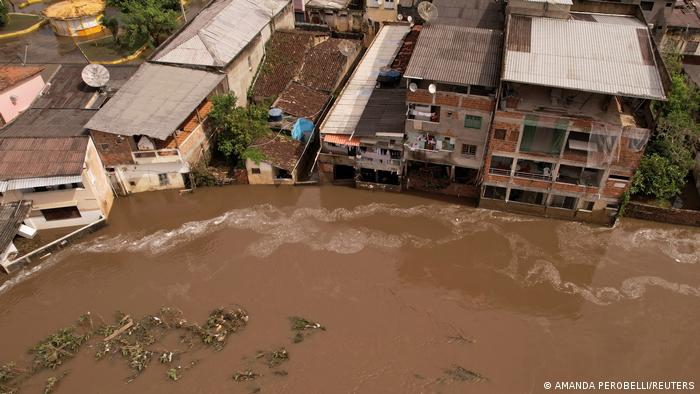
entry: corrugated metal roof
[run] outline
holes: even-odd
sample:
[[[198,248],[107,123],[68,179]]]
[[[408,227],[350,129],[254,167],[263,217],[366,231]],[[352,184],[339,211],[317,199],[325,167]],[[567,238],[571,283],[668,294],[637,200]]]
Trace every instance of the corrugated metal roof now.
[[[409,25],[384,25],[377,35],[361,60],[338,98],[326,117],[320,128],[322,133],[331,134],[349,134],[353,133],[376,84],[378,75],[381,69],[391,64],[402,44],[404,36],[410,31]]]
[[[7,203],[0,206],[0,254],[4,252],[13,240],[21,224],[27,216],[31,208],[31,201],[18,201],[16,202]]]
[[[233,60],[268,24],[270,20],[289,4],[290,0],[216,0],[203,10],[181,31],[169,42],[153,56],[153,61],[169,63],[223,67]]]
[[[665,99],[660,75],[654,59],[648,28],[644,23],[632,17],[573,13],[570,20],[540,17],[512,16],[506,45],[507,49],[503,79],[509,81],[608,94],[656,99]],[[529,46],[516,42],[529,35]],[[586,18],[577,18],[578,14]],[[532,23],[522,23],[528,20]]]
[[[82,178],[79,174],[75,176],[63,176],[51,177],[31,178],[19,179],[7,181],[0,181],[0,192],[5,192],[9,190],[18,190],[31,188],[52,186],[82,182]]]
[[[412,56],[405,73],[406,78],[417,78],[446,83],[465,85],[477,85],[489,87],[494,87],[498,84],[503,35],[500,31],[477,28],[442,25],[428,25],[422,29]]]
[[[524,1],[535,3],[546,3],[562,5],[573,5],[573,1],[571,0],[526,0]]]
[[[78,176],[82,173],[89,137],[40,138],[0,138],[0,180],[11,181],[20,179],[71,176]]]
[[[24,112],[10,124],[0,130],[0,138],[13,137],[64,137],[86,135],[85,125],[97,111],[93,110],[75,109],[59,109],[49,108],[41,109],[31,108]]]
[[[306,2],[306,7],[311,8],[318,8],[325,9],[340,10],[345,9],[349,6],[350,0],[310,0]]]
[[[355,146],[359,146],[360,140],[359,138],[352,137],[352,138],[348,135],[331,134],[327,134],[323,136],[323,141],[327,143],[331,143],[344,145]]]
[[[402,88],[388,88],[384,89],[374,89],[369,101],[364,110],[358,123],[354,137],[373,137],[378,133],[403,133],[405,126],[407,106],[406,105],[406,90]]]
[[[220,74],[198,70],[144,63],[134,75],[117,93],[112,99],[107,102],[87,124],[86,128],[103,132],[122,135],[145,135],[163,140],[172,134],[217,86],[224,79],[224,74]]]

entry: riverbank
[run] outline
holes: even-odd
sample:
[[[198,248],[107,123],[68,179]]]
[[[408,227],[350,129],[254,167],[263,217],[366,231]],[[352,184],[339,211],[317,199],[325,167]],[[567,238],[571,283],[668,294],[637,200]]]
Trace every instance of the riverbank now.
[[[4,342],[2,362],[31,362],[27,349],[88,311],[110,323],[116,310],[141,318],[165,306],[180,309],[189,322],[203,322],[215,306],[241,305],[251,317],[245,329],[230,337],[221,352],[202,349],[187,355],[200,361],[174,382],[157,361],[128,384],[129,368],[122,359],[95,361],[93,352],[80,352],[56,370],[35,375],[23,385],[23,392],[41,392],[48,377],[70,370],[57,387],[56,393],[189,392],[304,392],[526,392],[552,379],[623,379],[649,375],[661,380],[692,380],[700,362],[693,339],[700,327],[694,313],[700,306],[699,231],[627,219],[610,228],[476,209],[411,195],[369,192],[339,187],[294,188],[235,186],[201,189],[191,194],[160,192],[140,194],[117,200],[109,225],[41,263],[34,273],[0,285],[0,335],[13,340]],[[289,316],[303,316],[322,323],[327,330],[292,344]],[[280,377],[254,358],[257,352],[282,348],[290,352]],[[445,371],[460,372],[455,366],[481,374],[483,381],[460,381]],[[232,376],[249,368],[266,376],[261,380],[237,382]],[[664,331],[664,352],[655,345],[660,331]]]

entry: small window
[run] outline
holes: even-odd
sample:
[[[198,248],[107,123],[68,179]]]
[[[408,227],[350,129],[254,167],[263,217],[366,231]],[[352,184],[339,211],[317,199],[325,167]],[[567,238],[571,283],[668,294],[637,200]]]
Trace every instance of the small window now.
[[[654,2],[652,1],[641,1],[640,6],[644,11],[650,11],[652,10],[654,6]]]
[[[671,7],[673,6],[673,2],[666,2],[665,6],[667,7]]]
[[[461,154],[464,156],[476,156],[477,147],[476,145],[462,144]]]
[[[506,129],[495,129],[494,134],[494,139],[501,140],[505,140],[506,138]]]
[[[261,173],[260,168],[251,168],[251,173],[254,174],[259,174]]]
[[[402,157],[402,152],[397,150],[390,150],[390,155],[391,159],[401,159]]]
[[[575,197],[563,196],[557,195],[553,195],[551,200],[550,207],[552,207],[572,210],[575,209],[577,200]]]
[[[594,206],[594,202],[592,201],[584,201],[581,209],[587,211],[592,211]]]
[[[610,174],[609,177],[610,180],[624,181],[626,182],[630,181],[630,177],[628,176],[618,175],[614,174]]]
[[[158,175],[160,184],[162,186],[168,185],[170,184],[169,180],[168,175],[164,173],[165,174],[160,174]]]
[[[481,129],[482,123],[482,117],[480,116],[469,115],[465,115],[464,126],[465,128],[480,129]]]
[[[47,209],[40,210],[46,221],[52,221],[79,218],[81,217],[80,211],[78,210],[77,206],[72,206],[68,207],[57,208]]]

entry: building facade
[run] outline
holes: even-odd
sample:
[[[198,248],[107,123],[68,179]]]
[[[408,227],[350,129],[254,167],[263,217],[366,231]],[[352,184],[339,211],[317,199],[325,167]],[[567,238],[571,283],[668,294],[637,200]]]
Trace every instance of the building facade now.
[[[4,66],[0,68],[0,127],[12,121],[29,107],[45,86],[41,73],[43,69],[42,67],[34,67]]]

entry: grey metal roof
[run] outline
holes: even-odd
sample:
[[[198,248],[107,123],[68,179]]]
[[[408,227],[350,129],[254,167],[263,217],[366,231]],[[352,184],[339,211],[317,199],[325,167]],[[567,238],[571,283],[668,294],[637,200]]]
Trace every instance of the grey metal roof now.
[[[4,252],[13,240],[20,226],[27,216],[31,208],[31,201],[17,201],[15,202],[8,203],[0,205],[0,255]]]
[[[375,87],[380,70],[385,67],[391,65],[403,43],[403,39],[410,30],[409,25],[384,25],[374,39],[357,66],[326,117],[320,127],[321,133],[328,134],[338,134],[351,135],[354,131],[368,101]]]
[[[155,54],[152,59],[158,62],[194,65],[223,67],[233,60],[268,24],[270,20],[289,4],[291,0],[214,0]]]
[[[351,0],[307,0],[306,7],[313,8],[327,9],[336,10],[342,10],[347,8]]]
[[[420,34],[412,56],[405,73],[406,78],[416,78],[451,84],[474,85],[494,87],[498,84],[503,35],[500,31],[478,28],[431,24],[424,27]]]
[[[163,140],[172,134],[217,86],[224,79],[224,74],[215,73],[185,68],[144,63],[134,75],[117,93],[114,97],[105,104],[87,124],[86,128],[113,134],[126,135],[145,135]]]
[[[61,176],[47,177],[31,178],[17,179],[6,181],[0,181],[0,192],[5,192],[9,190],[18,190],[39,187],[54,186],[82,182],[82,175],[75,175],[73,176]]]
[[[501,1],[488,0],[433,0],[432,3],[438,8],[438,17],[432,24],[474,27],[503,30],[505,15],[503,4]]]
[[[666,99],[653,51],[653,46],[647,26],[642,22],[632,17],[576,13],[572,13],[572,18],[568,20],[542,17],[512,16],[509,23],[503,79],[508,81],[608,94],[656,99]]]
[[[0,138],[13,137],[64,137],[86,135],[88,131],[84,128],[86,124],[96,112],[95,110],[75,109],[59,109],[47,108],[43,109],[31,108],[24,112],[12,122],[0,130]]]

